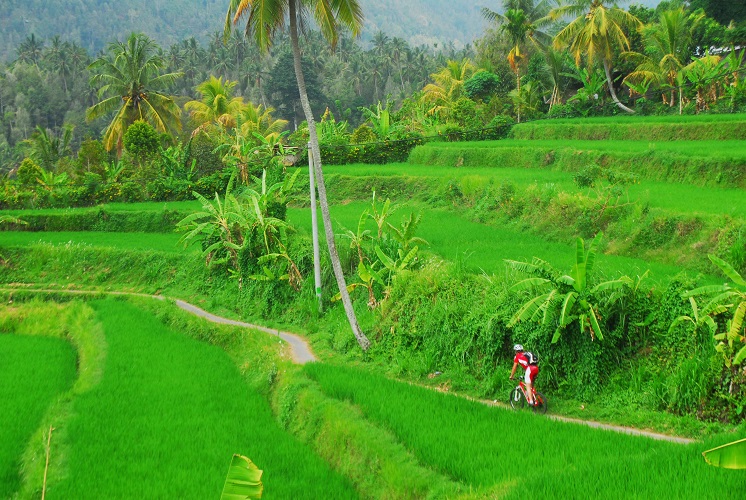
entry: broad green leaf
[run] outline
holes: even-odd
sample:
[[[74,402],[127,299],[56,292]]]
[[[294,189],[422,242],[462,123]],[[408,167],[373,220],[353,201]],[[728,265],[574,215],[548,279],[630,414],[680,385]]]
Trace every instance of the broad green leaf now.
[[[548,279],[535,277],[536,278],[528,278],[517,283],[516,283],[510,287],[510,291],[518,291],[536,287],[551,282]]]
[[[707,451],[703,452],[703,456],[706,462],[713,466],[731,469],[746,469],[746,439],[741,440],[726,444]]]
[[[680,316],[673,321],[670,326],[668,332],[669,334],[672,333],[676,326],[681,323],[685,321],[688,321],[696,325],[696,323],[691,317],[687,316],[683,315],[685,316]]]
[[[746,301],[740,303],[735,312],[731,322],[729,333],[729,338],[735,340],[741,337],[743,328],[742,328],[744,320],[746,313]]]
[[[575,292],[569,292],[566,296],[563,302],[561,310],[559,322],[560,328],[562,328],[569,324],[568,317],[569,317],[575,302],[577,295]]]
[[[551,343],[554,344],[558,342],[561,336],[562,327],[558,327],[555,331],[555,332],[552,338]]]
[[[745,358],[746,360],[746,346],[742,347],[736,355],[734,359],[733,364],[737,365],[741,363]]]
[[[586,274],[590,274],[592,272],[595,262],[596,250],[602,238],[603,233],[599,232],[590,244],[585,258],[585,270]]]
[[[548,293],[535,297],[524,304],[513,316],[510,320],[507,326],[510,327],[514,326],[518,322],[527,319],[533,316],[539,308],[538,304],[546,299],[550,295]]]
[[[729,264],[723,260],[714,255],[710,254],[708,256],[713,263],[729,278],[736,284],[743,287],[746,287],[746,282],[742,276]]]
[[[381,250],[380,246],[377,245],[375,249],[377,255],[382,264],[388,269],[392,271],[396,270],[395,266],[395,262],[389,257]]]
[[[238,500],[257,499],[261,498],[263,491],[263,485],[261,479],[263,473],[251,460],[244,456],[234,454],[227,475],[223,490],[221,496],[221,500]]]
[[[588,306],[590,323],[593,330],[595,331],[596,335],[600,340],[604,340],[603,334],[597,320],[595,312],[590,304]]]
[[[720,293],[729,290],[729,288],[725,286],[721,285],[709,285],[701,287],[683,293],[681,297],[686,298],[693,296],[702,295],[709,295],[715,293]]]

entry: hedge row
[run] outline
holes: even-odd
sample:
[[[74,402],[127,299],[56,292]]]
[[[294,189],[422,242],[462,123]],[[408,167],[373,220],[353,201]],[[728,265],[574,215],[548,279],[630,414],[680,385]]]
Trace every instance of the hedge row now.
[[[138,211],[120,212],[107,210],[102,207],[90,209],[82,209],[61,211],[56,213],[40,214],[23,214],[22,218],[27,224],[23,225],[15,224],[6,224],[2,226],[2,230],[26,231],[50,231],[54,232],[63,231],[127,232],[166,233],[173,232],[176,223],[185,217],[187,213],[173,210],[153,211]]]
[[[558,148],[527,145],[484,147],[473,145],[440,147],[436,144],[417,146],[410,155],[409,163],[425,165],[482,167],[552,168],[567,171],[576,171],[594,163],[602,166],[633,173],[641,178],[660,181],[687,183],[696,185],[746,188],[746,160],[737,158],[711,158],[682,155],[669,151],[647,150],[642,152],[586,150],[570,147]]]
[[[456,126],[450,127],[435,136],[421,136],[417,135],[404,139],[361,144],[350,144],[336,145],[320,144],[322,164],[337,165],[360,163],[369,164],[381,164],[406,162],[412,150],[419,145],[431,142],[451,142],[496,140],[503,139],[507,137],[513,124],[508,120],[499,120],[500,123],[479,129],[465,130]],[[307,150],[303,150],[295,164],[307,163],[308,159]]]
[[[687,122],[677,123],[636,121],[632,123],[597,123],[592,120],[587,120],[580,123],[569,123],[565,121],[558,123],[548,120],[515,125],[510,132],[510,137],[515,139],[568,140],[645,140],[649,141],[704,140],[746,140],[746,119],[739,121],[718,121],[716,126],[711,122]]]

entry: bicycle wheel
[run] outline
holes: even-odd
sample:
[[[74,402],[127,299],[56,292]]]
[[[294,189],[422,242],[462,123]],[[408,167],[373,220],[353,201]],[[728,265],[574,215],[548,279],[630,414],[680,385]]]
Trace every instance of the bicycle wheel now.
[[[510,404],[513,409],[521,409],[525,407],[526,402],[523,394],[521,390],[517,387],[511,391],[510,398]]]
[[[542,414],[545,414],[547,410],[547,403],[545,398],[542,393],[536,392],[535,396],[537,404],[533,408],[534,412]]]

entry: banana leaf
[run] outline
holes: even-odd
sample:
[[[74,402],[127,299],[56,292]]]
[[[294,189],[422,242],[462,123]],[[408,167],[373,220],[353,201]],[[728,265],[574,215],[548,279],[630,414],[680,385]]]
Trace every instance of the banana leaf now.
[[[731,469],[746,469],[746,439],[741,440],[726,444],[707,451],[703,452],[703,456],[706,462],[713,466]]]
[[[257,499],[261,498],[263,491],[263,485],[261,481],[261,477],[263,473],[251,460],[243,456],[234,453],[229,469],[221,496],[221,500],[238,500]]]

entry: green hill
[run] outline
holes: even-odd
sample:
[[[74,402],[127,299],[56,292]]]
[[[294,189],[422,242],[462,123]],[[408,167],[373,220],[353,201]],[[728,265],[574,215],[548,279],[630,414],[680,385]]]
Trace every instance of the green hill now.
[[[116,2],[109,0],[59,0],[52,2],[40,0],[4,0],[0,20],[0,61],[15,60],[17,46],[30,35],[46,40],[56,35],[67,41],[73,41],[93,54],[104,48],[111,40],[124,38],[132,31],[143,31],[165,47],[192,36],[202,41],[222,28],[228,0],[123,0]],[[468,0],[412,0],[405,2],[393,0],[361,0],[366,20],[362,40],[370,40],[375,32],[382,31],[391,37],[401,37],[415,45],[453,42],[458,47],[472,41],[483,32],[484,23],[480,15],[480,6]]]

